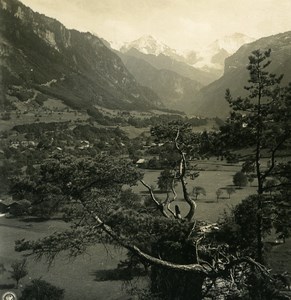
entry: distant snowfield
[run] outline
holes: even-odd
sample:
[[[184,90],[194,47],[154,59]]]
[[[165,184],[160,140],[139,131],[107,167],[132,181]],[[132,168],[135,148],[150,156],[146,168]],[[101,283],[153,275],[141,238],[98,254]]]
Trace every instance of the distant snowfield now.
[[[255,39],[241,33],[234,33],[234,34],[226,36],[216,40],[204,48],[184,50],[184,51],[173,49],[150,35],[145,35],[136,40],[122,44],[122,46],[112,43],[111,47],[125,53],[132,48],[134,48],[143,53],[149,55],[153,55],[157,56],[161,54],[171,57],[178,61],[182,61],[196,68],[204,70],[211,69],[219,70],[224,68],[224,59],[216,62],[212,60],[222,51],[225,51],[225,57],[229,56],[233,54],[243,45],[254,41]],[[191,57],[196,55],[196,62],[193,62]]]

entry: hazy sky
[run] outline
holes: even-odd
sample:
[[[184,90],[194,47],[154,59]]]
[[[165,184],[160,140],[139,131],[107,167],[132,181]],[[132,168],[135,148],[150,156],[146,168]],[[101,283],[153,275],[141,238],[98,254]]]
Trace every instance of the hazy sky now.
[[[176,49],[194,49],[198,46],[206,45],[218,38],[235,32],[239,32],[257,38],[291,30],[291,0],[22,0],[22,2],[34,10],[60,20],[67,28],[74,28],[81,31],[89,31],[110,41],[121,42],[131,41],[145,34],[150,34],[165,43]]]

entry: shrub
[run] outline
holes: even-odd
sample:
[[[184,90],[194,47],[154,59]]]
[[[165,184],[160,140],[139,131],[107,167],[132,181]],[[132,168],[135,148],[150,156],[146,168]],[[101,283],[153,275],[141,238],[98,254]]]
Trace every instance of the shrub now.
[[[57,287],[43,280],[39,279],[34,279],[36,280],[32,280],[32,284],[26,285],[24,289],[20,298],[20,300],[62,300],[64,297],[64,290]]]
[[[241,187],[245,187],[247,185],[248,181],[248,177],[242,172],[237,172],[233,177],[233,181],[234,185]]]

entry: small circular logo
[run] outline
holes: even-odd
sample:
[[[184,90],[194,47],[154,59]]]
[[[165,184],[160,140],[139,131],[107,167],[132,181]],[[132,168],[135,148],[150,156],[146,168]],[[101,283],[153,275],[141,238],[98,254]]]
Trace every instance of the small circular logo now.
[[[17,297],[15,293],[10,291],[9,291],[5,293],[4,293],[2,297],[2,300],[17,300]]]

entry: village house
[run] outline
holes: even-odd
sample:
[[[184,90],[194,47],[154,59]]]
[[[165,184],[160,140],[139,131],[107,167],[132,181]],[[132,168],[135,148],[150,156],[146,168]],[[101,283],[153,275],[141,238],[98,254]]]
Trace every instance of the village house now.
[[[146,160],[142,158],[141,158],[136,161],[136,165],[137,167],[141,167],[141,168],[145,166]]]
[[[7,214],[17,216],[23,215],[29,211],[31,205],[29,201],[27,200],[14,201],[12,197],[6,197],[8,198],[0,199],[0,213],[3,214]]]
[[[16,204],[17,206],[17,202],[12,199],[12,197],[6,197],[8,198],[0,199],[0,213],[8,213],[11,207],[15,206]]]

